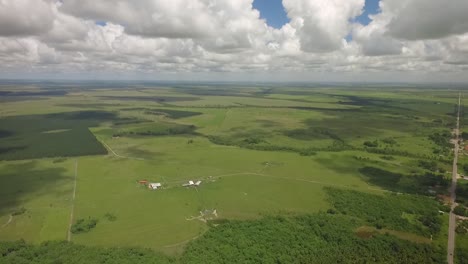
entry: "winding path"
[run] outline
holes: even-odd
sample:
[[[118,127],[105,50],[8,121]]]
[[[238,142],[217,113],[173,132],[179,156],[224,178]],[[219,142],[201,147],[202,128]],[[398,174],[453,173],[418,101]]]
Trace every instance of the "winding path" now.
[[[456,206],[456,189],[458,169],[457,169],[459,146],[458,142],[459,140],[459,131],[461,99],[461,93],[459,93],[457,118],[456,127],[454,130],[454,137],[453,141],[454,147],[454,154],[452,176],[452,180],[450,190],[450,197],[451,209],[449,217],[448,241],[447,248],[447,262],[450,264],[454,264],[453,254],[454,256],[455,240],[456,216],[453,211]]]
[[[9,224],[10,224],[13,219],[13,217],[10,213],[8,221],[0,227],[3,228],[7,226]]]

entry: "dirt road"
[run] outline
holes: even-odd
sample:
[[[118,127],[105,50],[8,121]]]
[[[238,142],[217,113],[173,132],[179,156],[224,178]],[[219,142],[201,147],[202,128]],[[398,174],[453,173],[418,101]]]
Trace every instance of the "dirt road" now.
[[[447,262],[450,264],[454,264],[453,258],[455,243],[456,216],[453,211],[456,206],[455,199],[456,201],[456,189],[458,169],[457,168],[458,157],[459,147],[458,140],[459,142],[459,125],[460,113],[461,97],[461,93],[459,94],[458,107],[457,120],[456,127],[454,130],[454,137],[453,141],[454,145],[454,155],[452,173],[452,180],[450,190],[451,211],[449,217],[448,243],[447,248]]]
[[[76,194],[76,190],[78,170],[78,160],[75,160],[74,180],[74,185],[72,197],[71,202],[71,209],[69,225],[67,236],[67,241],[71,241],[71,229],[73,221],[74,215],[74,206]]]

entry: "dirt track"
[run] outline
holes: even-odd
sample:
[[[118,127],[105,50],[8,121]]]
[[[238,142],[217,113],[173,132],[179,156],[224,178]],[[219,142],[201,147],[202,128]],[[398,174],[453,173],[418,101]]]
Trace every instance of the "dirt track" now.
[[[451,195],[450,198],[451,206],[451,210],[449,218],[448,240],[447,249],[447,262],[450,264],[454,264],[453,257],[455,245],[456,216],[453,211],[456,206],[455,199],[456,201],[456,188],[458,171],[457,167],[459,147],[458,141],[459,139],[459,122],[460,116],[461,96],[461,92],[459,95],[458,105],[457,122],[456,127],[454,130],[454,138],[453,142],[454,144],[454,155],[452,176],[452,180],[450,190]]]

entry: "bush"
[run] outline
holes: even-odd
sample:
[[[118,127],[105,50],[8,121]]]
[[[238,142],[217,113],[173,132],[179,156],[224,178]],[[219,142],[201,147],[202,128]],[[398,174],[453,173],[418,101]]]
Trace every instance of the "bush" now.
[[[96,226],[98,222],[98,220],[93,218],[90,218],[86,219],[78,219],[75,224],[73,224],[71,228],[71,232],[75,234],[88,232]]]
[[[116,220],[117,218],[114,214],[108,213],[107,212],[104,216],[108,221],[112,221],[112,222]]]
[[[362,144],[366,147],[368,147],[375,148],[379,146],[379,145],[377,140],[373,140],[375,141],[366,141]]]
[[[454,212],[456,215],[463,216],[468,216],[468,211],[464,206],[460,205],[459,205],[454,208]]]
[[[423,168],[434,172],[438,170],[438,165],[436,161],[431,161],[419,160],[418,163],[419,167]]]
[[[23,207],[22,207],[18,209],[14,211],[13,210],[12,216],[15,216],[24,214],[27,210]]]

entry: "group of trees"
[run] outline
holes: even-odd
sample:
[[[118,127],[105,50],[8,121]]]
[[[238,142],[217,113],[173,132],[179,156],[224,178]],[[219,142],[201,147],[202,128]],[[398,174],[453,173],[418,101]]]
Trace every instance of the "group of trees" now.
[[[380,229],[386,228],[419,234],[427,237],[439,234],[442,222],[437,212],[439,204],[434,199],[419,196],[390,194],[386,195],[375,195],[354,191],[331,188],[327,188],[328,199],[333,206],[327,213],[281,216],[268,216],[255,220],[215,220],[208,222],[210,228],[204,235],[188,244],[183,254],[176,259],[145,249],[87,247],[65,242],[49,242],[38,245],[27,244],[23,241],[11,242],[0,242],[0,263],[173,263],[189,264],[202,263],[355,263],[442,263],[445,259],[445,249],[434,244],[417,243],[401,239],[387,233],[383,234],[376,232],[365,238],[356,233],[357,228],[366,225],[372,225]],[[86,228],[96,224],[96,219],[78,220],[77,224]],[[116,218],[111,214],[106,214],[105,218]],[[411,215],[410,220],[403,215]]]
[[[462,205],[459,205],[455,207],[453,212],[457,215],[462,216],[468,217],[468,209],[464,208],[466,207]]]
[[[248,149],[264,151],[278,151],[295,152],[303,156],[311,156],[316,155],[317,152],[322,151],[341,151],[346,149],[350,150],[353,148],[350,146],[344,145],[340,142],[336,141],[331,145],[326,147],[320,148],[314,147],[302,148],[283,145],[274,145],[269,143],[265,140],[260,138],[250,137],[244,138],[246,139],[237,140],[233,138],[217,136],[210,135],[206,137],[213,143],[218,145],[235,146]]]
[[[84,233],[88,232],[96,226],[98,222],[98,220],[94,218],[89,218],[85,219],[78,219],[71,227],[71,232],[75,234],[80,233]]]
[[[171,258],[148,249],[128,248],[110,248],[88,247],[64,241],[60,241],[48,242],[37,245],[29,244],[23,241],[17,241],[15,242],[0,242],[0,263],[11,264],[27,264],[31,263],[40,264],[80,264],[84,263],[91,264],[111,263],[124,264],[142,263],[165,264],[174,263],[175,259]]]
[[[456,232],[459,234],[467,234],[468,232],[468,221],[464,220],[460,221],[457,225]]]
[[[444,250],[432,245],[414,243],[399,239],[393,236],[377,234],[370,238],[365,239],[357,236],[354,230],[362,223],[355,218],[339,215],[320,213],[315,215],[308,215],[293,217],[266,217],[260,220],[240,221],[227,221],[209,230],[205,235],[190,243],[181,259],[181,263],[442,263],[445,257]]]
[[[194,134],[196,127],[193,125],[185,125],[169,123],[157,123],[141,127],[131,128],[127,130],[121,130],[117,132],[113,133],[113,137],[132,136],[158,136],[179,135],[183,135]]]
[[[458,184],[456,191],[457,195],[457,199],[456,202],[464,205],[468,207],[468,184]]]
[[[453,145],[450,142],[451,137],[452,139],[452,133],[451,135],[450,131],[444,131],[442,132],[436,132],[430,135],[429,134],[429,139],[433,141],[433,142],[441,147],[445,148],[449,148]]]
[[[349,190],[344,190],[332,188],[326,188],[328,199],[338,213],[363,219],[369,224],[379,229],[386,228],[416,233],[427,237],[438,234],[441,228],[442,220],[438,213],[440,204],[434,199],[428,197],[402,194],[375,195]],[[411,214],[412,221],[402,216]]]

